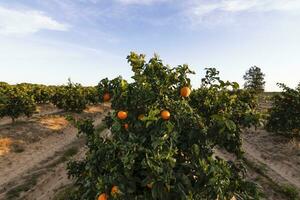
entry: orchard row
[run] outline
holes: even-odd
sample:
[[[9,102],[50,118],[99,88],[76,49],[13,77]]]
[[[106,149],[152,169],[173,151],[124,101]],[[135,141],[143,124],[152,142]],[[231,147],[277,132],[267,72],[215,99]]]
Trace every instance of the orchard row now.
[[[83,87],[82,85],[73,83],[70,80],[67,85],[55,86],[48,86],[37,84],[33,84],[25,83],[14,85],[10,85],[4,82],[0,82],[0,118],[6,116],[12,118],[13,122],[17,118],[23,115],[29,117],[33,115],[36,111],[36,104],[47,104],[51,103],[57,107],[66,111],[79,112],[85,109],[87,105],[92,104],[99,102],[99,96],[96,87]]]

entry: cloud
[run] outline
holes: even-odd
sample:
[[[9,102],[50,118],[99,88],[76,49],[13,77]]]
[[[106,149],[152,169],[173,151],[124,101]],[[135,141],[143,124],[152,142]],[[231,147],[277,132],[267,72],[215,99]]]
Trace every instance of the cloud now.
[[[124,4],[129,5],[133,4],[142,5],[150,5],[155,3],[159,3],[168,1],[170,0],[116,0],[116,1],[121,3]]]
[[[68,25],[63,24],[56,21],[50,17],[46,16],[43,12],[32,10],[26,10],[28,11],[22,10],[15,10],[2,7],[0,7],[0,34],[5,35],[23,35],[35,33],[41,30],[67,31],[69,27]]]
[[[195,0],[190,2],[190,6],[186,9],[186,13],[194,17],[203,18],[208,17],[211,15],[218,15],[218,13],[234,14],[241,12],[261,12],[278,11],[282,12],[289,11],[300,11],[300,0],[288,0],[290,1],[284,0],[220,0],[216,1],[200,0]]]

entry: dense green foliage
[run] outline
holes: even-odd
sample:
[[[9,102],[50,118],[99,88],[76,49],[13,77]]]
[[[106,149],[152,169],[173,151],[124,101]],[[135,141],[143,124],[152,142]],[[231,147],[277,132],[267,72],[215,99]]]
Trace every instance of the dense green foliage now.
[[[0,90],[0,118],[6,116],[10,117],[13,121],[17,118],[22,115],[29,117],[35,112],[36,108],[36,104],[35,104],[33,96],[26,94],[28,93],[21,88],[16,86],[13,86],[5,85],[5,87],[1,87]]]
[[[36,104],[43,104],[52,103],[58,107],[67,111],[81,112],[88,104],[95,104],[99,102],[99,94],[96,87],[84,87],[79,84],[76,84],[69,82],[68,85],[58,86],[49,86],[38,84],[23,83],[15,85],[10,85],[4,82],[0,82],[0,117],[9,116],[14,120],[22,115],[31,116],[36,110]]]
[[[269,115],[266,127],[269,131],[273,131],[290,137],[296,136],[300,137],[300,83],[296,89],[290,88],[283,84],[278,84],[284,91],[275,95],[272,100],[273,104],[269,111]]]
[[[22,83],[20,84],[18,84],[15,86],[26,92],[28,95],[33,96],[34,100],[37,104],[43,104],[50,103],[51,101],[51,99],[54,93],[54,87],[56,86],[48,86],[40,84]]]
[[[263,74],[260,68],[256,66],[254,66],[250,68],[243,77],[245,81],[244,88],[247,89],[252,90],[257,93],[260,93],[264,91],[265,82],[264,80],[265,74]]]
[[[51,101],[52,96],[54,95],[55,87],[53,86],[38,85],[34,85],[31,90],[33,97],[34,95],[35,102],[39,104],[43,104],[50,103]]]
[[[60,108],[66,111],[80,112],[84,110],[86,107],[88,103],[86,96],[85,91],[81,85],[77,83],[73,83],[69,80],[68,84],[63,86],[57,87],[56,86],[54,94],[52,98],[52,103],[59,108]]]
[[[253,92],[246,90],[240,90],[239,85],[235,82],[223,82],[218,76],[219,72],[215,68],[207,69],[206,76],[203,80],[200,88],[192,92],[190,104],[201,117],[203,123],[202,126],[207,128],[207,136],[216,140],[215,143],[229,151],[241,155],[240,147],[241,143],[240,136],[241,132],[241,128],[255,126],[259,124],[260,115],[256,108],[257,108],[257,100],[256,96]]]
[[[85,92],[85,98],[89,105],[90,104],[97,104],[99,101],[99,94],[96,87],[95,87],[89,86],[91,87],[86,87],[82,88]]]
[[[162,61],[156,56],[146,63],[145,56],[132,53],[127,57],[134,73],[133,78],[134,82],[130,83],[119,77],[111,81],[107,79],[102,80],[99,85],[100,94],[110,93],[112,97],[111,102],[113,112],[105,119],[105,125],[112,131],[112,136],[108,138],[102,138],[93,126],[92,121],[88,120],[76,122],[80,133],[86,135],[88,151],[85,160],[70,162],[68,166],[70,176],[74,178],[76,189],[71,199],[83,199],[94,200],[101,194],[105,193],[109,195],[109,199],[157,199],[161,200],[182,199],[198,200],[203,199],[230,199],[234,196],[239,199],[259,199],[259,194],[254,183],[244,180],[244,168],[241,159],[234,163],[214,156],[214,147],[220,146],[235,154],[239,158],[241,157],[240,126],[247,126],[255,122],[252,102],[248,99],[250,94],[239,91],[236,83],[222,82],[217,76],[216,70],[208,69],[207,74],[203,81],[203,86],[190,97],[180,97],[180,89],[185,86],[190,87],[190,79],[186,76],[192,73],[186,64],[173,68],[163,65]],[[160,115],[162,110],[168,110],[171,116],[169,120],[163,120]],[[119,110],[128,112],[128,117],[122,120],[116,116]],[[117,186],[119,190],[117,194],[111,194],[112,186]],[[232,86],[231,90],[226,88]],[[140,118],[141,114],[145,117]],[[128,124],[128,128],[124,125]]]

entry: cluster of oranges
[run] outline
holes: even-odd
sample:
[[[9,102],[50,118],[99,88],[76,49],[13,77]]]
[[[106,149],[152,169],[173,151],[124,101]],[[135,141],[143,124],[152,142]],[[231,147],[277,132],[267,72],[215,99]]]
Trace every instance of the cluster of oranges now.
[[[191,89],[188,87],[182,87],[180,90],[180,95],[183,97],[188,97],[191,93]],[[167,110],[162,110],[160,114],[162,119],[165,120],[169,120],[171,115],[169,111]],[[121,120],[123,120],[127,119],[128,115],[126,111],[120,111],[117,113],[117,117]],[[103,101],[106,102],[110,100],[111,98],[110,94],[107,91],[103,96]],[[144,118],[144,115],[142,114],[138,116],[138,119],[141,120]],[[125,129],[127,130],[129,128],[129,124],[125,123],[124,126]]]
[[[180,95],[183,97],[187,97],[190,95],[191,91],[192,90],[188,87],[182,87],[180,91]],[[171,114],[170,113],[168,110],[162,110],[160,114],[162,119],[165,120],[171,119],[170,118]],[[120,120],[123,120],[127,119],[128,115],[129,114],[125,111],[118,111],[117,116]],[[111,190],[111,195],[114,196],[120,193],[118,186],[113,186]],[[108,200],[109,195],[105,193],[103,193],[99,195],[98,200]],[[108,93],[104,93],[103,97],[103,101],[106,102],[108,102],[111,98],[110,94]],[[138,117],[139,120],[142,120],[144,117],[143,113],[142,115],[141,113]],[[127,130],[129,128],[129,124],[125,122],[124,127]],[[147,184],[147,186],[150,190],[152,187],[152,182],[151,184]]]
[[[118,195],[120,192],[119,188],[117,187],[119,186],[113,186],[111,190],[111,195],[114,196]],[[108,194],[104,193],[103,193],[99,195],[98,200],[108,200],[109,196]]]

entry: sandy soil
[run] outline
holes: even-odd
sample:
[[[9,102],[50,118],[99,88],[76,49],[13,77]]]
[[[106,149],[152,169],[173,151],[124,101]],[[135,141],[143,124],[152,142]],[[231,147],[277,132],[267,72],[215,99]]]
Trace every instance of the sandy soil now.
[[[267,180],[258,173],[253,169],[248,166],[246,166],[247,173],[245,178],[249,181],[250,181],[254,182],[260,185],[261,189],[264,193],[266,195],[264,199],[267,200],[290,200],[285,197],[285,196],[274,191],[268,180]],[[236,157],[232,154],[231,154],[226,151],[219,148],[215,148],[214,150],[215,154],[214,155],[226,160],[235,161]],[[282,178],[280,179],[278,178],[278,174],[270,171],[270,169],[265,169],[265,172],[267,176],[272,178],[277,178],[278,181],[284,181],[286,180]],[[246,152],[245,154],[246,158],[252,160],[250,161],[258,165],[261,165],[261,163],[256,161],[255,157],[250,157]]]
[[[248,179],[253,181],[259,184],[266,195],[265,199],[272,200],[289,200],[286,196],[275,191],[272,187],[273,183],[269,182],[271,180],[279,185],[291,185],[300,190],[300,142],[296,140],[288,140],[287,138],[273,134],[261,129],[251,129],[245,130],[242,135],[243,143],[242,147],[245,153],[245,158],[258,167],[263,176],[249,166],[247,175]],[[221,149],[215,148],[215,155],[227,160],[235,160],[234,156]]]
[[[285,179],[287,183],[295,186],[300,189],[300,142],[295,140],[289,140],[281,136],[275,135],[267,132],[263,130],[256,130],[256,131],[252,129],[247,131],[242,135],[243,139],[243,148],[246,153],[258,161],[264,164],[271,170],[272,170],[279,175],[276,177],[281,177]]]
[[[50,104],[39,104],[41,105],[37,105],[37,109],[35,114],[33,114],[33,117],[38,117],[44,115],[56,114],[62,112],[62,110],[55,107],[54,105]],[[0,119],[0,126],[3,125],[11,124],[12,122],[11,118],[7,117],[3,117],[5,118]],[[32,117],[30,118],[28,118],[24,116],[21,117],[16,120],[19,122],[21,122],[28,121],[32,119]]]
[[[50,170],[49,171],[49,166],[54,166],[53,164],[71,145],[81,145],[80,149],[83,145],[83,143],[78,143],[77,129],[70,125],[62,115],[49,115],[48,113],[41,116],[35,116],[25,122],[18,122],[14,124],[8,124],[0,126],[0,153],[3,152],[0,156],[0,199],[7,199],[6,192],[22,184],[27,180],[37,176],[39,177],[33,188],[30,189],[26,194],[22,194],[23,199],[47,199],[47,193],[50,197],[62,184],[65,184],[69,181],[66,176],[65,165],[62,163]],[[82,114],[74,114],[74,118],[81,117],[91,117],[95,120],[94,124],[97,125],[101,123],[105,112],[109,108],[106,106],[98,106],[94,107],[90,107]],[[12,144],[16,144],[18,142],[22,144],[22,151],[14,151]],[[79,156],[82,155],[82,150],[80,150]]]
[[[49,171],[39,178],[38,183],[32,188],[29,191],[22,195],[22,199],[35,200],[48,200],[53,199],[57,191],[61,188],[72,183],[72,182],[68,177],[66,167],[66,163],[62,163],[57,166]],[[86,152],[84,148],[81,148],[79,152],[76,156],[73,157],[73,159],[80,159],[84,157]]]

